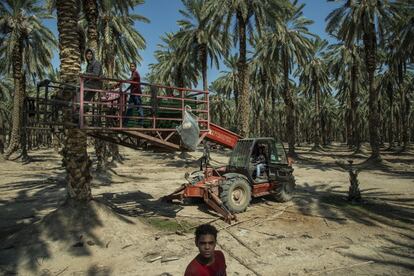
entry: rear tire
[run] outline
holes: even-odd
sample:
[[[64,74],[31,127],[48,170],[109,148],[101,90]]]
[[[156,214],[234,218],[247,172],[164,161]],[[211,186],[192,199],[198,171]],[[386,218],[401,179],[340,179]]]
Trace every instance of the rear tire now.
[[[251,187],[247,181],[239,177],[227,179],[221,186],[220,198],[224,205],[228,208],[230,212],[235,213],[240,213],[245,211],[249,204],[251,199]]]
[[[276,201],[281,202],[286,202],[291,200],[292,199],[295,187],[295,180],[293,175],[290,175],[286,181],[279,182],[279,184],[275,191],[273,195]]]

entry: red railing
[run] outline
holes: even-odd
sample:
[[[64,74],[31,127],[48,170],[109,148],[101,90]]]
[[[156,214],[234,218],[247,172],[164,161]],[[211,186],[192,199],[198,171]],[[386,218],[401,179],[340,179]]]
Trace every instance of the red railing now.
[[[80,75],[80,89],[74,99],[76,109],[79,113],[79,128],[86,129],[131,130],[160,131],[175,131],[177,126],[182,122],[186,106],[192,107],[192,111],[198,118],[200,130],[205,132],[209,130],[210,125],[208,91],[176,87],[125,80],[106,78],[101,78],[84,75]],[[92,88],[85,86],[85,80],[97,80],[103,89],[97,89]],[[125,85],[139,85],[141,89],[141,93],[131,93],[127,91]],[[126,101],[128,97],[136,96],[141,98],[141,104],[137,105]],[[134,109],[139,112],[141,108],[145,116],[132,116],[131,114]],[[135,125],[127,123],[132,119]],[[87,94],[89,99],[84,99]],[[167,116],[171,114],[175,116]]]

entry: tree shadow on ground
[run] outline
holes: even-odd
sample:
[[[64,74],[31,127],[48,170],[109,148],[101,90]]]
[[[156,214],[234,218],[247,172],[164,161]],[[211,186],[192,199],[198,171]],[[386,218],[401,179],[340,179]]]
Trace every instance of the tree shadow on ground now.
[[[394,193],[387,193],[374,190],[368,190],[362,191],[363,202],[353,203],[347,200],[347,192],[335,190],[340,186],[316,185],[311,186],[307,182],[302,185],[297,185],[297,191],[293,202],[297,207],[300,213],[307,215],[315,213],[326,220],[331,220],[341,224],[347,223],[347,221],[351,221],[369,226],[377,226],[382,227],[383,225],[406,230],[412,229],[414,222],[414,198],[409,198],[402,194]]]
[[[358,253],[353,253],[341,252],[342,255],[360,262],[372,262],[377,265],[383,266],[384,275],[407,275],[414,272],[414,263],[412,262],[414,255],[414,244],[412,235],[400,234],[401,238],[392,238],[385,235],[381,235],[383,245],[376,249],[375,255],[365,255]],[[369,267],[363,271],[369,274],[370,272]],[[371,272],[375,275],[375,270]]]
[[[16,275],[22,267],[29,271],[34,275],[47,273],[42,268],[42,263],[51,258],[56,251],[56,246],[62,247],[58,250],[74,256],[88,256],[92,254],[89,246],[105,247],[105,242],[95,233],[96,229],[102,227],[106,221],[102,217],[111,216],[125,223],[133,223],[120,215],[113,214],[112,210],[95,201],[83,204],[66,201],[65,174],[63,170],[54,175],[39,173],[27,174],[23,175],[28,180],[9,183],[0,186],[0,193],[4,195],[9,194],[16,194],[0,200],[0,212],[2,216],[0,224],[0,274],[9,275]],[[94,273],[92,267],[89,275],[101,275]],[[110,183],[110,174],[104,177]],[[54,275],[59,272],[50,272]]]
[[[135,192],[117,193],[103,193],[99,199],[116,212],[120,214],[135,217],[141,217],[162,216],[167,217],[174,218],[179,211],[183,209],[182,205],[164,202],[160,199],[154,199],[152,195],[139,191]]]
[[[299,154],[295,160],[298,166],[306,166],[306,168],[318,169],[323,171],[334,170],[348,170],[349,167],[348,160],[354,160],[354,168],[358,169],[361,171],[374,171],[381,174],[396,175],[403,178],[410,179],[414,179],[414,173],[412,165],[414,162],[414,155],[407,151],[404,155],[385,152],[382,152],[382,157],[383,161],[379,163],[376,162],[372,163],[369,158],[367,160],[368,155],[355,154],[342,146],[335,146],[336,150],[312,152],[306,151],[298,151]]]

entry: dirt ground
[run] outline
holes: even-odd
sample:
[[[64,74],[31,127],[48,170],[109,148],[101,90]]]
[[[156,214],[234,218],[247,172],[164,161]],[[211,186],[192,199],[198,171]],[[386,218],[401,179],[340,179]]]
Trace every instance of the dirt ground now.
[[[358,174],[364,201],[358,204],[351,204],[345,199],[349,184],[347,171],[337,165],[352,157],[357,164],[366,158],[366,154],[353,155],[342,146],[336,144],[325,151],[310,152],[308,147],[298,148],[299,156],[294,165],[297,187],[294,199],[287,203],[277,203],[270,197],[253,200],[247,211],[238,215],[239,223],[229,226],[203,205],[162,203],[158,198],[171,192],[184,182],[184,173],[196,170],[201,151],[190,153],[186,156],[177,153],[155,152],[151,150],[139,151],[123,148],[124,162],[99,175],[94,172],[93,189],[94,201],[81,210],[65,202],[64,172],[61,166],[60,156],[52,150],[39,150],[30,152],[34,162],[26,164],[0,160],[0,275],[183,275],[186,265],[198,253],[194,244],[193,227],[204,222],[212,222],[219,230],[218,247],[226,256],[228,275],[414,275],[414,150],[406,153],[383,152],[384,164],[378,167],[367,166]],[[216,151],[211,154],[215,162],[227,163],[229,151]]]

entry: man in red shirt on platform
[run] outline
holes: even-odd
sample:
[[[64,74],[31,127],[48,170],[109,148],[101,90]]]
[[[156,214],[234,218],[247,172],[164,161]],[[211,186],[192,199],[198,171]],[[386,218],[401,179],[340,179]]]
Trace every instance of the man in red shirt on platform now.
[[[142,103],[141,95],[136,95],[138,94],[142,94],[140,83],[141,82],[139,73],[136,69],[136,63],[131,61],[130,66],[131,76],[130,80],[139,83],[137,84],[130,84],[130,85],[124,92],[130,90],[130,96],[128,102],[129,103],[134,105],[137,109],[138,113],[141,118],[140,120],[139,118],[139,123],[142,127],[143,121],[142,117],[144,117],[144,112],[142,106],[141,107]],[[127,125],[129,116],[132,116],[132,109],[128,109],[127,112],[127,117],[125,121],[124,122],[125,125]]]
[[[195,232],[195,243],[198,248],[200,253],[193,259],[187,267],[185,272],[185,276],[226,276],[226,267],[225,258],[222,252],[215,249],[217,238],[217,230],[214,226],[207,224],[198,226]]]

